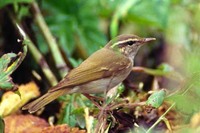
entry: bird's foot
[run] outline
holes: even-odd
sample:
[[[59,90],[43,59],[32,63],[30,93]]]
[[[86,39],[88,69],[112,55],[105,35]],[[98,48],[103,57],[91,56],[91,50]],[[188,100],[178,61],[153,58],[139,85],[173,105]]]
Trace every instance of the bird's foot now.
[[[104,98],[93,96],[88,94],[84,94],[85,98],[86,96],[91,102],[92,100],[92,102],[97,108],[101,109],[102,107],[101,106],[104,100],[102,99]]]

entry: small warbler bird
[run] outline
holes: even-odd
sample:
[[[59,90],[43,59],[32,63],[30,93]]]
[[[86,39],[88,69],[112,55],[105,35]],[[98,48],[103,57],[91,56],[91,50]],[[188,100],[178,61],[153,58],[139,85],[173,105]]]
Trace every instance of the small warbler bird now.
[[[84,61],[80,65],[69,72],[57,85],[53,87],[45,94],[39,98],[32,102],[26,105],[21,109],[27,110],[31,113],[35,112],[47,104],[59,97],[65,94],[78,93],[89,94],[93,94],[97,93],[108,92],[112,88],[116,86],[122,82],[130,73],[132,69],[133,65],[133,61],[136,54],[140,47],[145,43],[150,41],[157,40],[154,38],[141,38],[135,35],[131,35],[127,34],[128,35],[122,35],[118,36],[110,41],[102,48],[94,53]]]

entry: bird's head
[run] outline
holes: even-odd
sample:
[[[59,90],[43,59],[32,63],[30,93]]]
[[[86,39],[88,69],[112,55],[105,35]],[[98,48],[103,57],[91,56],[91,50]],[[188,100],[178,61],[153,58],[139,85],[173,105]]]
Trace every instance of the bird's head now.
[[[131,35],[127,34],[128,35],[121,35],[116,37],[109,42],[105,47],[121,53],[126,56],[132,59],[133,59],[140,47],[144,44],[151,41],[156,40],[156,38],[141,38],[135,35]]]

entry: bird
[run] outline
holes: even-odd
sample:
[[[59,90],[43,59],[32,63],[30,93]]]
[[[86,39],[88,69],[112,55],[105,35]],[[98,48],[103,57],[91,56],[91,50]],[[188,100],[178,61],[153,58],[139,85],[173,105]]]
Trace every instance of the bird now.
[[[28,110],[30,114],[37,111],[60,96],[75,93],[90,94],[105,93],[114,87],[118,85],[124,80],[126,79],[131,72],[134,64],[134,59],[140,47],[144,44],[151,41],[156,40],[156,38],[142,38],[138,36],[131,34],[123,34],[116,37],[111,40],[103,47],[95,52],[85,60],[77,67],[73,69],[56,85],[49,89],[47,93],[35,100],[29,103],[22,108],[22,110]]]

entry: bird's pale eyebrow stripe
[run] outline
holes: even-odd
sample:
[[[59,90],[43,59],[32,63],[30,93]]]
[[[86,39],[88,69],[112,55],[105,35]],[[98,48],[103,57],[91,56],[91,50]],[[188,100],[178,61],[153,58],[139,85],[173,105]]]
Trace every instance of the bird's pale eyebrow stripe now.
[[[138,39],[126,39],[128,40],[118,41],[111,46],[111,48],[112,48],[120,44],[123,44],[130,41],[138,41]]]

